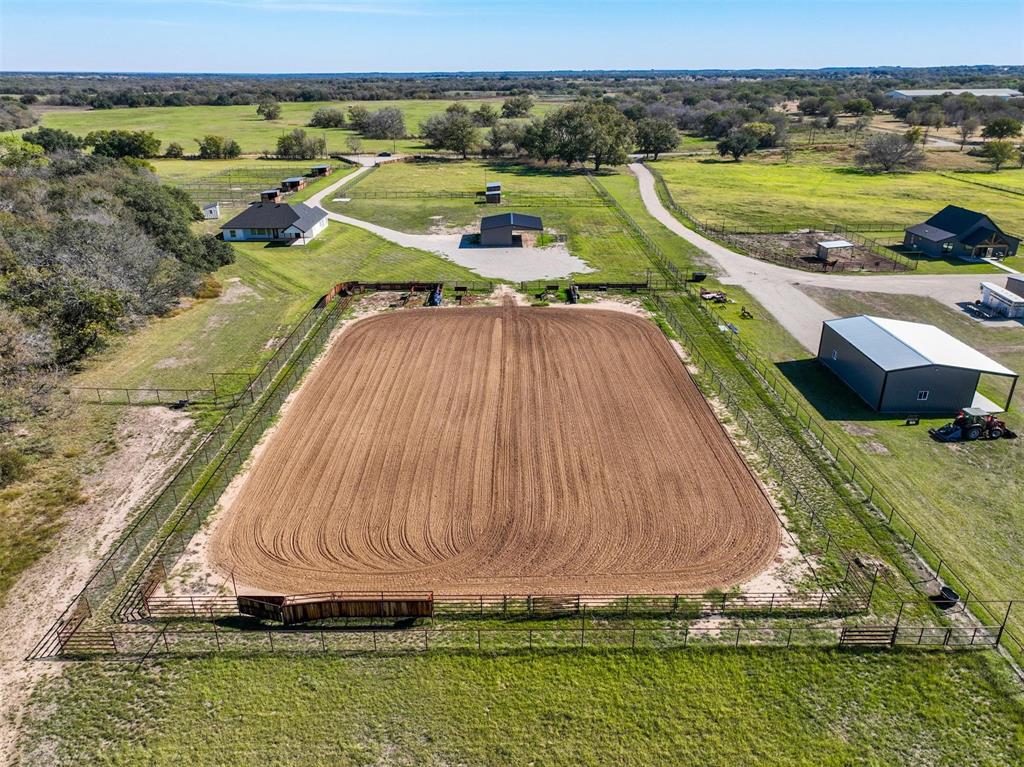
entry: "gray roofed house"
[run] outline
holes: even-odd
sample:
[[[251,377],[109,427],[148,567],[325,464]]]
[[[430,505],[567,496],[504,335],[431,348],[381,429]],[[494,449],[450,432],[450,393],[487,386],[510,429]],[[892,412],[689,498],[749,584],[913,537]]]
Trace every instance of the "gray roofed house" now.
[[[954,257],[966,259],[1011,257],[1017,253],[1020,239],[1006,234],[987,215],[956,206],[949,205],[923,223],[905,229],[904,248],[919,251],[933,258]]]
[[[266,241],[298,243],[302,244],[315,237],[327,227],[327,212],[318,207],[310,207],[302,203],[290,204],[259,202],[251,205],[221,227],[224,239],[228,241]]]
[[[919,413],[946,413],[973,406],[996,412],[1004,410],[977,392],[980,375],[987,374],[1017,379],[1016,373],[932,325],[862,315],[826,321],[823,325],[817,359],[834,373],[872,408],[882,412]],[[1008,408],[1013,393],[1011,386]]]
[[[514,230],[543,231],[543,225],[540,217],[524,214],[511,212],[482,217],[480,224],[480,245],[512,247],[515,243]]]

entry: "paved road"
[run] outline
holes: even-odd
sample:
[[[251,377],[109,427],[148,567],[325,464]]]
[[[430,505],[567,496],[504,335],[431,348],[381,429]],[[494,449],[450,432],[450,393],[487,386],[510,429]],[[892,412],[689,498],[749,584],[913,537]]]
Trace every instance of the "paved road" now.
[[[768,311],[809,351],[816,354],[822,321],[837,316],[801,290],[801,286],[812,286],[854,291],[925,296],[934,298],[958,310],[958,302],[972,301],[979,296],[979,282],[993,277],[982,275],[921,275],[913,274],[869,275],[847,275],[803,272],[761,261],[735,252],[684,226],[663,205],[657,195],[653,176],[643,164],[633,163],[628,166],[638,179],[641,196],[649,213],[671,230],[709,255],[721,271],[720,278],[723,283],[737,285],[745,289]]]

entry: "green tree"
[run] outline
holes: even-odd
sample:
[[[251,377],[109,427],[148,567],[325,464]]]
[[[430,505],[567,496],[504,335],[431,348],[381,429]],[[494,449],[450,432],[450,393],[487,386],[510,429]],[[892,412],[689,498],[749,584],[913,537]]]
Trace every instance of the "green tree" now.
[[[277,120],[281,114],[281,105],[272,99],[266,99],[259,102],[257,109],[257,114],[265,120]]]
[[[124,158],[128,157],[142,159],[156,157],[159,153],[161,142],[150,131],[132,131],[118,129],[114,130],[100,130],[91,132],[84,138],[84,146],[92,146],[94,154],[115,158]]]
[[[479,144],[479,135],[472,116],[464,105],[456,103],[448,107],[444,113],[430,116],[421,126],[421,133],[432,148],[457,152],[465,159],[473,148]]]
[[[680,138],[679,133],[673,121],[667,119],[649,118],[643,118],[636,123],[636,138],[637,148],[646,155],[651,155],[655,161],[662,152],[672,151],[678,146]]]
[[[866,140],[861,151],[855,156],[855,162],[862,167],[889,172],[900,170],[911,170],[921,167],[925,158],[923,153],[912,136],[887,133],[883,134],[879,133]]]
[[[308,136],[304,130],[297,128],[288,133],[278,137],[276,154],[279,158],[308,160],[322,157],[326,152],[326,138]]]
[[[8,168],[21,168],[41,165],[45,163],[43,147],[37,144],[25,141],[21,137],[11,134],[2,134],[0,138],[0,166]]]
[[[584,158],[591,157],[595,171],[606,165],[618,165],[626,162],[629,151],[634,143],[635,131],[633,125],[618,108],[611,104],[603,102],[591,102],[583,106],[583,122],[585,127],[584,142]]]
[[[758,147],[759,141],[758,136],[742,127],[732,132],[716,144],[716,149],[721,156],[731,155],[734,161],[739,162],[745,156],[751,153]]]
[[[1002,166],[1014,160],[1018,151],[1011,142],[1003,140],[994,140],[986,143],[982,151],[982,156],[985,161],[992,166],[993,171],[999,171]]]
[[[241,152],[241,148],[235,140],[215,135],[208,135],[200,139],[195,139],[199,147],[199,154],[202,159],[232,159],[239,156]]]
[[[1022,121],[1008,117],[1001,117],[992,120],[986,124],[982,132],[982,136],[987,139],[1005,139],[1020,136],[1022,132]]]
[[[501,114],[503,118],[510,119],[526,117],[534,106],[534,100],[527,94],[518,94],[505,99],[502,105]]]
[[[537,118],[526,124],[519,140],[518,148],[525,152],[529,157],[539,160],[546,165],[557,153],[556,133],[553,120],[550,116],[545,118]]]
[[[348,109],[348,123],[352,129],[359,133],[365,134],[370,115],[369,110],[361,106],[350,106]]]
[[[346,124],[344,112],[340,109],[324,107],[316,110],[308,123],[309,127],[325,129],[339,129],[344,128]]]
[[[977,132],[981,124],[977,118],[972,117],[962,119],[957,129],[960,137],[960,151],[963,151],[967,140]]]
[[[488,103],[483,103],[477,110],[472,113],[473,123],[479,127],[492,127],[496,125],[500,116],[499,112],[495,107]]]
[[[843,107],[843,111],[854,116],[865,115],[871,115],[874,111],[874,107],[871,101],[865,98],[856,98],[844,102]]]
[[[164,154],[164,157],[170,159],[180,159],[184,157],[184,148],[180,143],[174,142],[170,142],[167,147]]]
[[[394,107],[387,107],[371,113],[362,132],[366,137],[374,139],[385,139],[396,140],[405,137],[406,133],[403,111]]]
[[[65,130],[42,126],[33,131],[28,131],[22,134],[22,139],[31,143],[37,144],[43,148],[46,153],[53,153],[59,151],[77,151],[83,147],[82,139]]]

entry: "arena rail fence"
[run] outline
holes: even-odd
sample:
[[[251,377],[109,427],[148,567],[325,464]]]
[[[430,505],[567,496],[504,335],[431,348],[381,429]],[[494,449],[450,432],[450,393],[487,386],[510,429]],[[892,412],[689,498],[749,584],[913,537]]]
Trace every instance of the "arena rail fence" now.
[[[844,478],[862,493],[862,502],[883,524],[887,532],[904,545],[904,552],[913,555],[927,574],[923,580],[912,581],[916,588],[928,583],[946,583],[964,596],[965,603],[970,602],[974,615],[982,622],[999,622],[999,617],[991,612],[990,601],[970,598],[975,592],[941,554],[877,487],[813,416],[808,406],[802,405],[796,394],[782,384],[781,376],[748,345],[733,334],[724,334],[732,346],[737,356],[781,403]],[[664,271],[667,277],[674,280],[678,289],[686,294],[716,327],[729,326],[722,317],[699,298],[699,289],[686,279],[681,279],[682,271],[672,265]],[[649,254],[656,265],[662,265],[669,259],[631,217],[600,185],[593,177],[588,177],[600,193],[604,193],[627,225],[649,249]],[[1024,639],[1004,624],[999,637],[1015,658],[1024,659]],[[689,351],[696,351],[697,345],[676,317],[673,329],[689,341]],[[662,310],[668,306],[653,292],[652,297]],[[663,179],[655,172],[655,178],[665,187]],[[703,368],[712,369],[705,358]],[[718,385],[724,389],[722,380],[718,376]]]
[[[904,647],[949,650],[992,649],[998,646],[1001,626],[928,626],[892,624],[844,626],[772,626],[683,624],[657,627],[630,625],[615,627],[588,624],[583,618],[573,627],[489,627],[421,626],[402,628],[371,626],[356,628],[262,628],[240,631],[213,626],[207,629],[179,628],[168,623],[158,627],[132,627],[77,632],[62,644],[60,656],[71,659],[115,659],[142,663],[152,657],[203,657],[221,653],[242,653],[247,656],[277,654],[393,655],[433,651],[505,653],[529,651],[563,651],[576,650],[641,651],[748,646],[765,648],[834,647],[859,650]]]
[[[654,177],[657,191],[670,210],[685,219],[695,231],[739,248],[751,257],[804,271],[826,271],[824,262],[818,263],[808,262],[798,257],[782,255],[758,248],[738,238],[747,235],[784,234],[804,230],[843,235],[871,252],[881,260],[873,264],[855,264],[847,265],[840,262],[828,267],[832,271],[866,271],[871,272],[916,270],[919,262],[866,235],[861,232],[903,231],[903,227],[889,223],[880,223],[856,227],[834,222],[817,222],[794,228],[783,228],[761,227],[741,229],[727,228],[724,223],[715,224],[699,218],[677,204],[663,176],[648,163],[648,168]]]

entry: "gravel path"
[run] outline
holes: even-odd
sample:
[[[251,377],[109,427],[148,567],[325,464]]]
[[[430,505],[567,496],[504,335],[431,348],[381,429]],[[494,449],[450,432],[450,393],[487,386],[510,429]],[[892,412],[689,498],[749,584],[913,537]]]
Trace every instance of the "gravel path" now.
[[[664,207],[657,195],[653,176],[643,164],[633,163],[628,166],[638,179],[641,196],[649,213],[668,228],[709,255],[720,270],[722,283],[741,286],[768,311],[809,351],[816,354],[822,322],[837,316],[802,291],[800,286],[812,286],[851,291],[923,296],[933,298],[959,311],[958,303],[978,298],[980,281],[991,278],[982,274],[960,275],[919,275],[911,273],[884,275],[848,275],[802,272],[765,262],[734,252],[686,227]]]

